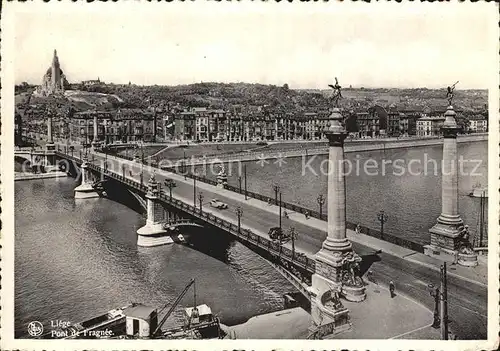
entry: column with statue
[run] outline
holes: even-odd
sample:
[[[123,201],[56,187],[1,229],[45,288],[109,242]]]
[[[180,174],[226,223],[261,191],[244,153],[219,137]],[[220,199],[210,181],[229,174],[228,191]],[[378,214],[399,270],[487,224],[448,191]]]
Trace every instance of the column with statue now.
[[[450,259],[457,257],[457,263],[466,266],[477,266],[477,256],[474,252],[470,243],[469,238],[468,227],[464,225],[463,221],[459,214],[458,193],[457,135],[458,127],[455,119],[456,115],[452,104],[454,95],[454,90],[457,83],[452,86],[447,88],[447,93],[448,107],[445,113],[445,120],[441,129],[443,134],[442,184],[442,207],[440,216],[438,217],[435,225],[429,230],[431,238],[431,244],[424,247],[424,252],[428,255],[433,255],[438,254],[442,257],[447,255]]]
[[[360,302],[366,298],[364,283],[361,278],[359,270],[360,257],[353,251],[352,246],[346,235],[346,198],[344,170],[344,141],[347,135],[342,123],[342,115],[339,106],[339,100],[342,96],[340,86],[336,77],[336,85],[330,85],[334,91],[333,99],[334,105],[330,118],[329,125],[324,132],[328,139],[329,149],[328,191],[327,195],[328,209],[328,217],[327,236],[321,248],[315,256],[316,264],[316,270],[312,277],[312,286],[311,291],[312,295],[311,312],[314,324],[313,329],[328,325],[335,325],[334,331],[326,328],[336,334],[350,327],[348,311],[338,299],[342,297],[350,301]]]

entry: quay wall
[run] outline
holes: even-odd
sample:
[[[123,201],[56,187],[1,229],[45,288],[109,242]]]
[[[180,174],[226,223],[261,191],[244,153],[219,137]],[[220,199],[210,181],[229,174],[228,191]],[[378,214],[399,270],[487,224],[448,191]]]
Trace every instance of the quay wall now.
[[[345,152],[354,152],[369,151],[389,149],[418,147],[427,146],[441,145],[443,138],[439,137],[433,137],[433,138],[405,140],[384,141],[362,142],[345,142]],[[459,136],[457,139],[457,143],[487,141],[489,136],[485,133],[480,134]]]
[[[67,177],[68,175],[66,172],[58,171],[55,172],[41,173],[34,174],[36,173],[20,173],[16,172],[15,175],[14,180],[17,181],[31,180],[40,179],[45,179],[58,178]]]
[[[312,156],[313,155],[324,155],[328,154],[328,146],[323,146],[313,145],[318,143],[313,141],[309,149],[308,144],[304,144],[296,148],[282,151],[275,149],[271,151],[243,152],[228,154],[224,154],[203,158],[193,158],[186,160],[185,165],[200,165],[213,162],[221,162],[252,161],[260,159],[271,159],[285,157],[301,157],[304,155]],[[347,140],[344,146],[345,153],[372,151],[379,150],[405,148],[423,147],[427,146],[442,145],[443,137],[430,137],[428,138],[422,138],[418,139],[414,138],[383,140],[385,139],[365,140]],[[487,133],[460,136],[456,139],[458,143],[471,142],[487,141],[488,137]],[[182,159],[172,160],[173,161],[179,161]]]

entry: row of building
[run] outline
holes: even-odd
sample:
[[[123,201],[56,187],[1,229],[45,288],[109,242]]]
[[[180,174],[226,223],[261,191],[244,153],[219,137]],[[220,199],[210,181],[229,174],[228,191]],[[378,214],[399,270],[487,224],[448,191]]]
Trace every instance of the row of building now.
[[[325,138],[324,131],[329,122],[330,111],[309,112],[296,114],[290,113],[280,113],[276,114],[263,112],[255,113],[250,115],[236,114],[220,110],[212,110],[204,108],[194,108],[187,111],[182,111],[167,117],[166,126],[173,128],[170,134],[164,136],[179,140],[203,142],[214,141],[254,141],[277,140],[317,140]],[[398,111],[394,109],[387,110],[377,105],[370,108],[365,112],[344,112],[346,130],[355,137],[364,138],[387,136],[393,137],[408,136],[416,136],[423,137],[440,135],[440,129],[444,121],[444,111],[418,111],[414,110]],[[487,116],[479,114],[469,117],[469,126],[464,126],[462,132],[487,132]],[[170,132],[166,127],[165,132]]]
[[[108,144],[164,141],[173,140],[199,142],[236,141],[314,140],[325,139],[324,130],[329,124],[329,111],[298,113],[271,113],[263,111],[248,114],[203,108],[193,108],[185,111],[164,111],[133,109],[125,109],[110,111],[101,111],[93,110],[75,113],[70,116],[52,121],[55,136],[67,138],[74,142],[89,143],[93,141],[94,129],[94,122],[97,121],[97,134],[99,140]],[[428,137],[440,135],[440,129],[444,122],[444,111],[400,111],[375,105],[366,112],[344,112],[344,122],[346,129],[355,138],[415,136]],[[468,118],[468,124],[464,132],[487,132],[487,116],[479,114]],[[42,134],[47,126],[41,121],[37,124],[33,124],[27,128]]]

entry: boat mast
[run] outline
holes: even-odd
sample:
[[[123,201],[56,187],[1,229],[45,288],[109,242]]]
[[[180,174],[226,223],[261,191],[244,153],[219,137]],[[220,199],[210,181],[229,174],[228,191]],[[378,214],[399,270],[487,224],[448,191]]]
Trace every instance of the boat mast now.
[[[480,229],[479,246],[482,247],[483,245],[483,240],[485,213],[485,191],[483,190],[481,194],[481,199],[480,204],[481,208],[480,217]]]

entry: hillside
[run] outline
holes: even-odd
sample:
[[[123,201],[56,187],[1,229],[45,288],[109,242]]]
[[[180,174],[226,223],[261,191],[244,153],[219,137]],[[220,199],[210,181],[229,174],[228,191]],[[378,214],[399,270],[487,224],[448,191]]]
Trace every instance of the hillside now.
[[[73,86],[80,89],[67,91],[64,96],[56,99],[37,97],[28,92],[16,95],[16,105],[21,108],[39,111],[46,109],[47,104],[64,111],[80,111],[92,109],[109,110],[120,108],[147,108],[153,106],[165,111],[177,106],[181,108],[194,107],[205,107],[238,111],[254,111],[263,106],[270,110],[296,113],[297,112],[326,110],[331,107],[331,89],[311,90],[298,90],[290,89],[287,84],[282,86],[241,83],[218,83],[208,82],[187,85],[171,86],[148,86],[105,84],[87,87]],[[348,110],[363,111],[376,104],[386,107],[394,105],[400,110],[421,110],[427,107],[433,110],[443,110],[447,103],[445,89],[388,89],[348,88],[342,90],[343,98],[341,102],[343,108]],[[456,90],[454,104],[456,108],[466,112],[485,110],[487,105],[487,90]]]
[[[152,86],[118,85],[110,84],[97,87],[93,87],[94,91],[121,96],[126,105],[133,107],[146,107],[152,105],[178,105],[188,107],[228,108],[236,106],[267,106],[272,109],[283,109],[289,111],[306,111],[321,109],[326,109],[331,106],[331,90],[296,90],[289,88],[287,84],[282,86],[241,83],[223,83],[205,82],[196,84],[173,86]],[[342,91],[343,96],[342,107],[350,109],[365,109],[375,104],[379,104],[385,107],[394,104],[401,109],[408,109],[428,107],[432,109],[442,109],[446,102],[446,89],[383,89],[347,88]],[[456,107],[465,110],[479,110],[484,109],[487,102],[487,90],[456,90],[455,101]]]

